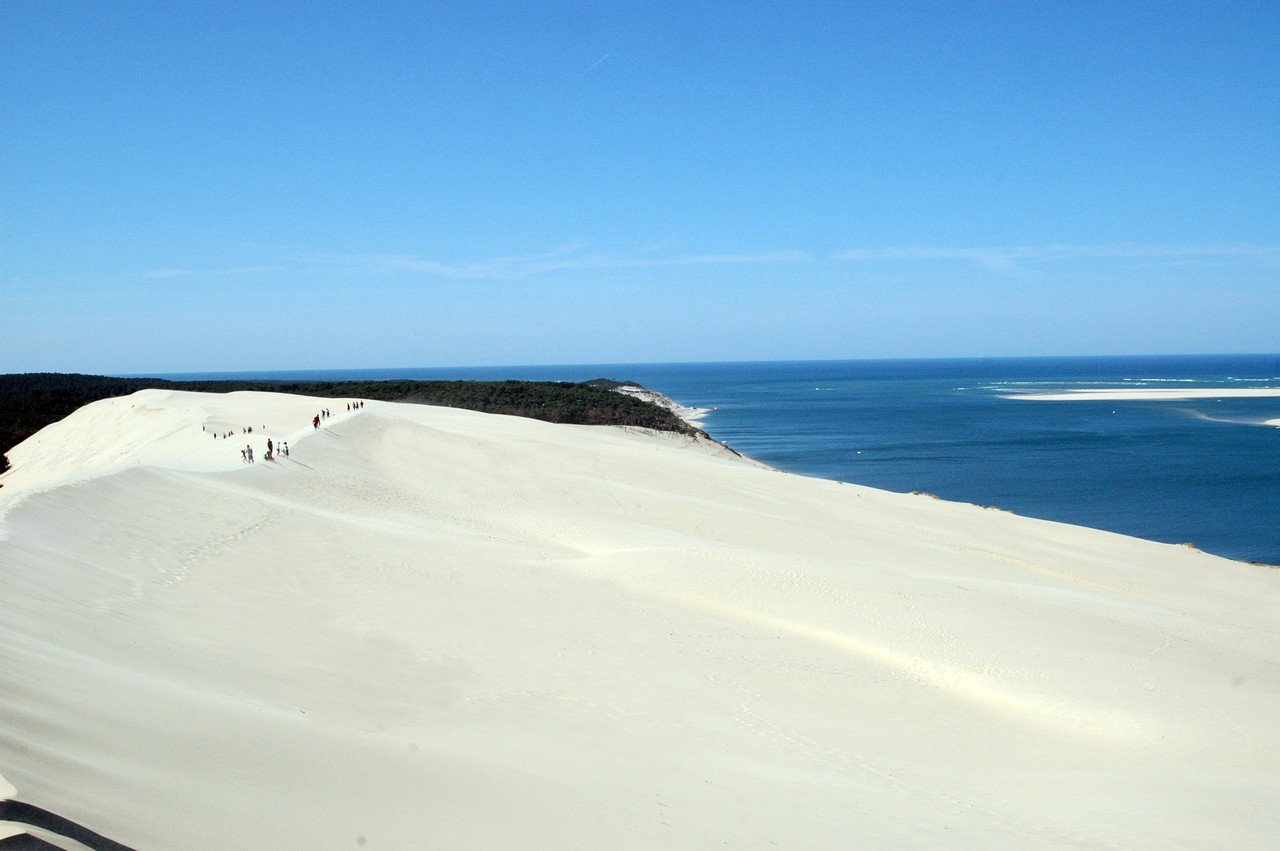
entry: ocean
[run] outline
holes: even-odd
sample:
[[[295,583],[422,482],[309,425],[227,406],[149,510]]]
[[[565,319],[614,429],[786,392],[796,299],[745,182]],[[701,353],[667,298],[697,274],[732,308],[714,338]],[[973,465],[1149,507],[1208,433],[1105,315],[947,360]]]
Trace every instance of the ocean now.
[[[602,377],[636,382],[689,406],[710,410],[699,424],[712,436],[745,455],[785,471],[904,492],[921,491],[944,498],[1171,543],[1186,543],[1231,558],[1280,566],[1280,428],[1264,424],[1280,417],[1280,397],[1225,396],[1171,400],[1034,401],[1012,396],[1090,388],[1130,390],[1213,388],[1240,390],[1280,388],[1280,355],[1226,356],[1051,358],[584,365],[181,374],[169,378],[362,379],[588,380]]]

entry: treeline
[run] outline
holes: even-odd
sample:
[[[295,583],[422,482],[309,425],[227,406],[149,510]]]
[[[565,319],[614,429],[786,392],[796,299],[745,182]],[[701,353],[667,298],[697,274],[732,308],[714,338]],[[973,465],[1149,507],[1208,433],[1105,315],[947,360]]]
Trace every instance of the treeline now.
[[[142,389],[154,388],[221,393],[243,390],[287,393],[339,400],[361,399],[416,403],[527,417],[555,423],[633,426],[693,435],[699,432],[666,408],[606,389],[608,380],[583,383],[508,381],[423,381],[401,380],[379,381],[174,381],[146,378],[116,378],[78,374],[32,373],[0,375],[0,472],[9,466],[4,453],[48,424],[61,420],[82,406],[101,399],[128,395]]]

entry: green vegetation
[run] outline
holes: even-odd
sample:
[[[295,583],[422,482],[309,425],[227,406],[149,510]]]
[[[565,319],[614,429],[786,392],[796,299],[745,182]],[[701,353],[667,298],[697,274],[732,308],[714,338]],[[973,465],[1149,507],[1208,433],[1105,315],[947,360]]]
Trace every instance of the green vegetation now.
[[[469,409],[489,413],[523,416],[550,422],[595,425],[624,425],[693,435],[699,432],[666,408],[609,390],[620,383],[602,379],[585,384],[556,382],[420,381],[173,381],[145,378],[116,378],[76,374],[34,373],[0,375],[0,455],[47,425],[60,420],[88,403],[150,388],[225,393],[244,389],[312,396],[341,401],[359,399],[404,402]],[[8,467],[7,457],[2,459],[0,473]]]

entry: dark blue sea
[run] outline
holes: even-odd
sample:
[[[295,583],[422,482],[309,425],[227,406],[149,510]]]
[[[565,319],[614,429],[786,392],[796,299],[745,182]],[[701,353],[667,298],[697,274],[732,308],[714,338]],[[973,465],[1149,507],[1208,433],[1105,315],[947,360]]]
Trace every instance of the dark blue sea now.
[[[709,434],[746,455],[786,471],[905,492],[921,491],[965,502],[1172,543],[1190,543],[1206,551],[1241,560],[1280,565],[1280,429],[1264,423],[1280,417],[1280,398],[1210,398],[1175,401],[1032,401],[1010,398],[1013,394],[1061,392],[1077,388],[1280,388],[1280,355],[1135,357],[590,365],[191,374],[171,378],[380,379],[508,379],[581,381],[603,377],[637,382],[689,406],[713,409],[700,424]]]

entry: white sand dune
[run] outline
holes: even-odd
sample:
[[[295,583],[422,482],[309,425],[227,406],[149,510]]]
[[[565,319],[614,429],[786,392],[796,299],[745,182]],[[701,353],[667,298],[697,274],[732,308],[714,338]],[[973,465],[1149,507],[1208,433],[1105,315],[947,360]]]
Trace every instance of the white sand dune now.
[[[1280,572],[1174,547],[952,503],[779,473],[692,439],[375,402],[348,414],[343,402],[256,393],[217,395],[149,391],[88,406],[15,448],[0,501],[0,771],[23,799],[138,849],[313,848],[1266,848],[1280,835]],[[267,436],[291,442],[290,458],[243,465],[238,450],[249,439],[215,440],[205,430],[250,426],[259,458]],[[326,404],[336,414],[314,432],[309,419]]]

